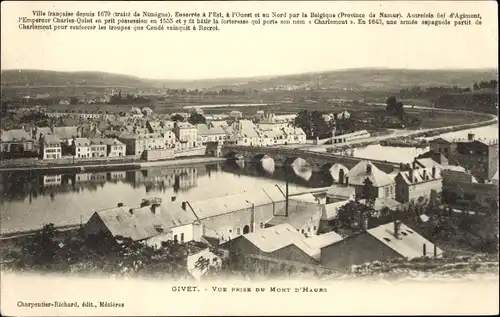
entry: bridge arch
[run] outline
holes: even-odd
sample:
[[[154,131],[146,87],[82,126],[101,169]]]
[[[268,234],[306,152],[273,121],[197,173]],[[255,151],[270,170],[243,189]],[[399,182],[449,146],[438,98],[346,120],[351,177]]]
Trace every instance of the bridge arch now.
[[[234,151],[230,151],[224,155],[224,157],[229,159],[233,159],[238,157],[238,152]]]
[[[258,153],[260,154],[257,154],[252,157],[252,161],[257,162],[263,160],[265,158],[269,158],[271,157],[266,154]]]

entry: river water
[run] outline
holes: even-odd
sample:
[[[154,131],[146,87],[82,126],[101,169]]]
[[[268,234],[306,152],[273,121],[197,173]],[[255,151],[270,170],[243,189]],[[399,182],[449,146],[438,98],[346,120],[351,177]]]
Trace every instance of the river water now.
[[[50,223],[65,225],[86,222],[95,210],[113,207],[119,202],[136,207],[144,197],[160,197],[165,201],[171,201],[174,196],[176,201],[188,200],[193,201],[216,197],[265,187],[285,184],[285,174],[282,169],[274,167],[274,162],[265,160],[259,163],[229,162],[213,164],[201,164],[182,167],[158,167],[141,170],[96,173],[66,174],[20,172],[0,174],[0,232],[4,233],[22,230],[39,229],[43,224]],[[343,154],[358,157],[399,162],[411,162],[414,157],[428,150],[428,148],[422,149],[372,145],[365,147],[348,150]],[[292,187],[305,190],[309,188],[330,186],[332,182],[331,176],[326,172],[313,172],[310,168],[294,166],[287,175]],[[475,133],[477,138],[498,136],[498,125],[492,126],[457,132],[449,135],[456,137],[466,137],[469,132]]]
[[[264,161],[260,163],[228,162],[177,167],[158,167],[141,170],[88,173],[67,173],[63,174],[22,172],[0,174],[0,229],[2,233],[36,229],[40,228],[43,224],[52,223],[59,225],[77,224],[88,220],[95,210],[114,207],[120,202],[130,206],[137,206],[144,197],[160,197],[165,201],[175,200],[179,202],[186,200],[194,201],[278,185],[285,186],[285,172],[281,169],[274,169],[274,163]],[[288,174],[291,189],[307,190],[308,188],[328,186],[333,182],[327,173],[314,173],[309,169],[291,168]]]
[[[409,163],[413,161],[414,157],[429,151],[429,147],[421,148],[407,147],[382,146],[379,144],[375,144],[364,147],[361,147],[344,150],[338,153],[343,155],[376,160],[385,160],[390,162],[403,163]],[[459,140],[466,140],[469,133],[473,133],[476,139],[485,139],[487,140],[498,139],[498,132],[499,126],[496,124],[494,125],[471,129],[464,130],[448,133],[432,137],[424,138],[430,140],[439,137],[444,137]]]

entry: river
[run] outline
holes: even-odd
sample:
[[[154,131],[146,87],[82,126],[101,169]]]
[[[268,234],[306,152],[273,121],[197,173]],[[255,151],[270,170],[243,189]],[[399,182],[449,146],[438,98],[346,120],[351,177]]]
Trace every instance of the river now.
[[[422,148],[410,147],[381,146],[380,144],[374,144],[368,146],[348,149],[340,152],[335,152],[343,155],[376,160],[384,160],[399,163],[409,163],[413,161],[414,157],[429,151],[429,147]],[[437,136],[426,138],[424,138],[429,140],[440,137],[442,137],[459,140],[466,140],[469,133],[473,133],[476,139],[485,139],[489,140],[494,139],[498,139],[498,131],[499,127],[498,124],[488,126],[463,130],[444,134]]]
[[[272,186],[285,184],[285,172],[280,169],[274,170],[274,162],[264,162],[257,164],[240,162],[236,163],[227,162],[211,164],[202,164],[178,167],[157,167],[140,170],[77,174],[73,173],[57,174],[46,172],[40,173],[20,172],[0,174],[0,215],[1,233],[38,229],[44,224],[69,225],[87,221],[95,210],[113,207],[119,202],[136,207],[144,197],[161,197],[165,202],[174,199],[179,202],[186,200],[194,201]],[[291,189],[307,190],[308,188],[329,186],[333,182],[327,173],[315,173],[306,169],[292,169],[288,175]]]

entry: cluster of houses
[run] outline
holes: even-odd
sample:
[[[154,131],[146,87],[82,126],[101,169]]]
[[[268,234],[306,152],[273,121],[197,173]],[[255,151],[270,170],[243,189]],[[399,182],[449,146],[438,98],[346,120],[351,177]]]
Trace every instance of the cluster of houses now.
[[[63,126],[38,127],[30,125],[23,126],[21,129],[1,130],[1,144],[0,149],[4,157],[37,156],[42,159],[58,159],[70,156],[77,159],[130,156],[152,159],[166,159],[178,156],[205,155],[207,144],[214,143],[220,145],[224,143],[253,146],[266,146],[286,144],[302,144],[306,142],[306,135],[302,129],[294,127],[292,123],[295,115],[279,115],[270,114],[258,124],[246,119],[237,119],[233,121],[219,120],[210,120],[202,124],[192,124],[152,115],[152,110],[146,107],[141,109],[133,107],[125,117],[99,112],[85,113],[47,112],[47,116],[60,119]],[[185,120],[190,114],[176,113]]]
[[[450,165],[442,153],[430,151],[418,157],[410,164],[402,165],[390,173],[384,172],[371,162],[363,160],[351,168],[336,163],[329,169],[334,182],[323,196],[290,190],[286,196],[285,190],[278,186],[202,200],[163,203],[160,199],[145,199],[139,207],[130,207],[119,204],[114,208],[96,211],[84,227],[85,235],[103,234],[110,239],[118,242],[117,237],[128,237],[135,241],[140,241],[148,245],[158,246],[164,241],[172,240],[181,243],[196,241],[208,246],[203,252],[205,258],[215,258],[214,262],[220,263],[220,256],[207,250],[214,247],[225,251],[225,256],[239,255],[234,258],[242,269],[263,272],[280,270],[315,269],[340,270],[371,261],[382,261],[396,258],[439,257],[444,253],[441,249],[398,220],[374,227],[363,221],[353,224],[353,234],[346,235],[332,230],[338,222],[338,213],[341,207],[354,201],[364,204],[370,204],[380,217],[382,212],[404,211],[410,204],[423,206],[434,201],[439,202],[443,190],[475,192],[474,198],[480,203],[484,196],[496,193],[498,189],[498,180],[487,184],[478,182],[468,169],[455,165]],[[195,263],[194,258],[200,254],[190,255],[189,263]],[[424,215],[420,215],[421,222],[429,219]],[[367,201],[367,183],[371,199]]]

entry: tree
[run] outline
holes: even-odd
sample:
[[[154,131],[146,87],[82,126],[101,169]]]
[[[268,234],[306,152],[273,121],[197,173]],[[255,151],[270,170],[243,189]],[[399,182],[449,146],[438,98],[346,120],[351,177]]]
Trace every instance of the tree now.
[[[345,227],[350,228],[354,227],[359,226],[363,218],[367,218],[372,217],[375,213],[374,209],[364,204],[352,201],[338,209],[338,217],[341,227]]]
[[[376,197],[375,196],[375,189],[373,185],[373,184],[368,177],[364,180],[363,184],[362,195],[363,199],[365,199],[368,206],[372,207],[374,206]]]
[[[53,223],[49,223],[43,227],[41,231],[37,232],[34,236],[28,238],[27,242],[23,244],[21,251],[22,255],[26,258],[25,264],[31,263],[36,266],[47,266],[51,265],[56,255],[59,248],[58,244],[55,240],[56,231],[55,227]]]
[[[395,96],[391,96],[387,98],[386,103],[386,112],[390,113],[394,113],[393,112],[397,105],[397,101]]]
[[[196,113],[192,113],[188,119],[188,121],[189,123],[194,125],[199,124],[206,124],[206,119],[203,115]]]
[[[195,268],[201,272],[202,274],[209,268],[210,264],[210,260],[205,258],[202,256],[200,256],[196,262],[195,264]]]
[[[301,110],[295,119],[294,124],[297,127],[301,128],[305,132],[308,137],[309,135],[310,137],[311,133],[310,116],[307,110]]]
[[[404,118],[404,106],[402,102],[398,101],[397,101],[396,97],[392,96],[390,96],[386,101],[386,112],[387,112],[398,117],[401,120],[405,119]]]
[[[171,119],[172,120],[178,122],[182,122],[184,121],[184,117],[179,114],[176,114],[172,116]]]

